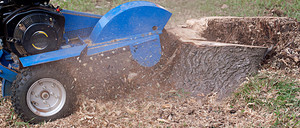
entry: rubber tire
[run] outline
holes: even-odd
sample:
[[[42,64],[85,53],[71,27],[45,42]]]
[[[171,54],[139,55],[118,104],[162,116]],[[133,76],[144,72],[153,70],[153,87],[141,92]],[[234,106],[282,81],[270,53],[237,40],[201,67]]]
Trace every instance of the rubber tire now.
[[[15,113],[17,113],[21,119],[25,121],[26,122],[33,123],[34,124],[46,121],[54,121],[54,120],[68,116],[74,111],[77,98],[76,97],[74,89],[74,86],[72,86],[73,80],[71,77],[62,71],[55,68],[55,66],[47,64],[43,64],[42,66],[38,66],[31,68],[30,68],[23,70],[19,75],[18,73],[17,79],[13,82],[12,89],[12,104],[14,108]],[[33,83],[42,78],[52,78],[57,80],[61,83],[62,83],[66,91],[66,100],[65,104],[61,110],[59,112],[52,116],[46,117],[42,117],[35,114],[31,111],[27,105],[26,97],[27,93],[27,92]]]

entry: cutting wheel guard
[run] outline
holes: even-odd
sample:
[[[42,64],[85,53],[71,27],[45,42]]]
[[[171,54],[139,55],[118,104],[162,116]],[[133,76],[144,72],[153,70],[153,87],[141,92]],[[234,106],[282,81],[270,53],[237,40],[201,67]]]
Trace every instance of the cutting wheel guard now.
[[[171,16],[171,13],[161,7],[160,6],[150,2],[138,1],[133,2],[129,2],[121,5],[113,9],[103,16],[95,26],[90,36],[92,43],[88,46],[88,50],[87,54],[90,55],[109,50],[126,46],[130,46],[132,57],[140,64],[147,67],[150,67],[154,65],[160,60],[161,54],[161,49],[159,36]]]

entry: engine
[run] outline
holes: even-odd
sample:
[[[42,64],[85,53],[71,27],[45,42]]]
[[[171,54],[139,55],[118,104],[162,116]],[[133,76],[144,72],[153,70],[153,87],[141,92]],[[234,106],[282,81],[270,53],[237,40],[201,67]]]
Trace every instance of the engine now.
[[[56,8],[49,4],[49,0],[2,0],[0,4],[0,16],[1,24],[0,35],[2,42],[2,47],[6,50],[10,51],[14,53],[19,57],[37,54],[51,51],[55,50],[59,48],[63,39],[63,36],[65,20],[64,16],[60,13],[60,9]]]
[[[37,4],[46,3],[44,2],[49,3],[50,0],[1,0],[1,3],[4,4],[12,4],[12,3],[20,5],[24,5]]]

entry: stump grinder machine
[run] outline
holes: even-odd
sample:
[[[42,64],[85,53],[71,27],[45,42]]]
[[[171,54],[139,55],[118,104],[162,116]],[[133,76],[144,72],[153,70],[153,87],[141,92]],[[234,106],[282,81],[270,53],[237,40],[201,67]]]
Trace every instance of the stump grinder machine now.
[[[23,120],[32,123],[54,120],[65,117],[71,114],[76,101],[72,94],[74,93],[72,83],[66,74],[56,69],[56,67],[47,65],[48,63],[82,55],[86,56],[90,56],[116,49],[125,47],[129,47],[133,59],[141,65],[147,67],[152,67],[160,60],[161,54],[161,46],[159,36],[172,14],[162,7],[156,4],[150,2],[140,1],[129,2],[121,5],[111,10],[103,16],[92,14],[61,9],[49,3],[50,0],[0,0],[0,21],[1,19],[0,30],[0,58],[1,62],[0,67],[0,76],[2,79],[2,95],[5,97],[10,97],[15,111]]]

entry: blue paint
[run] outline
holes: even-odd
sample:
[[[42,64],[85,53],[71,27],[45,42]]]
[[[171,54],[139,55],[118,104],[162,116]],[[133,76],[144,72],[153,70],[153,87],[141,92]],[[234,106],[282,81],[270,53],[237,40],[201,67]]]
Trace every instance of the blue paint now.
[[[11,82],[13,82],[16,78],[17,73],[14,71],[6,67],[1,64],[0,67],[1,72],[2,70],[2,74],[0,71],[0,77],[7,80]]]
[[[59,60],[74,57],[79,56],[84,49],[86,48],[87,44],[83,44],[85,45],[71,47],[71,48],[60,49],[60,50],[48,52],[40,54],[24,57],[20,58],[20,60],[23,65],[23,67],[26,67],[40,64],[50,62]]]
[[[161,47],[159,35],[155,35],[154,37],[156,37],[153,39],[148,41],[144,41],[142,44],[134,45],[130,45],[130,49],[132,54],[133,59],[139,63],[141,65],[147,67],[151,67],[158,63],[160,61],[161,55]]]
[[[163,33],[160,31],[153,31],[151,32],[146,33],[135,35],[130,35],[126,37],[112,40],[104,42],[99,42],[90,44],[88,47],[91,48],[95,47],[108,45],[113,44],[115,44],[119,42],[127,41],[131,41],[138,40],[142,38],[148,38],[148,37],[157,35]],[[138,42],[141,43],[143,42]]]
[[[69,15],[67,14],[72,15],[86,17],[95,18],[99,19],[103,16],[95,14],[93,14],[84,12],[80,12],[68,10],[63,9],[65,10],[61,10],[61,13],[63,13],[63,15]]]
[[[12,82],[6,81],[8,80],[3,79],[2,82],[2,96],[4,97],[11,96],[11,92]]]
[[[147,42],[154,40],[158,39],[157,38],[157,34],[156,36],[150,36],[142,38],[140,38],[132,40],[130,39],[122,40],[114,42],[107,43],[103,42],[105,43],[100,43],[100,45],[93,46],[89,46],[88,49],[87,55],[91,55],[96,54],[98,53],[107,51],[123,47],[133,45],[137,45],[142,43]]]
[[[61,11],[65,17],[65,31],[64,38],[67,44],[69,43],[69,39],[76,38],[80,40],[75,44],[69,44],[70,48],[64,48],[54,51],[20,58],[23,67],[27,67],[77,56],[79,56],[86,47],[88,48],[87,54],[91,55],[127,46],[130,46],[133,59],[143,66],[150,67],[159,62],[161,55],[161,48],[159,36],[172,14],[154,3],[142,1],[136,1],[123,4],[111,10],[104,16],[80,12],[65,10]],[[0,58],[1,62],[0,67],[2,74],[0,74],[3,83],[2,90],[3,96],[9,96],[11,92],[11,84],[16,79],[17,73],[13,70],[8,68],[13,62],[10,53],[0,49]],[[83,40],[88,38],[91,42],[88,47]]]
[[[13,61],[11,61],[11,58],[8,58],[12,56],[7,52],[5,50],[1,49],[0,52],[0,58],[1,62],[0,67],[0,77],[7,80],[11,82],[13,82],[16,78],[17,73],[11,69],[7,67],[9,67],[9,65],[13,64]]]
[[[65,18],[65,31],[67,32],[75,30],[87,28],[92,27],[94,27],[99,20],[103,16],[92,14],[86,13],[73,11],[67,10],[63,10],[60,12],[62,12]]]
[[[64,10],[62,12],[66,20],[64,37],[66,40],[79,37],[80,41],[78,44],[84,43],[83,40],[89,37],[91,44],[89,44],[87,54],[91,55],[126,46],[132,46],[136,45],[133,49],[137,52],[132,52],[133,56],[133,59],[137,60],[140,64],[149,67],[155,65],[159,61],[161,49],[158,35],[159,35],[171,16],[172,14],[166,10],[151,2],[139,1],[134,1],[123,4],[113,9],[103,16],[79,12]],[[76,56],[80,55],[81,51],[85,48],[86,44],[83,46],[75,46],[73,47],[50,52],[20,58],[21,63],[26,67],[49,62]]]
[[[74,38],[75,38],[78,36],[84,37],[88,37],[92,31],[94,27],[99,20],[103,16],[92,14],[86,13],[73,11],[67,10],[63,10],[60,12],[62,12],[65,18],[65,32],[66,32],[64,36],[68,37],[69,39]]]
[[[158,35],[159,35],[171,16],[171,13],[151,2],[140,1],[128,2],[113,9],[103,16],[79,12],[64,10],[62,12],[66,19],[64,39],[68,40],[74,38],[79,38],[80,40],[78,44],[84,43],[83,39],[89,38],[92,42],[89,44],[87,54],[91,55],[107,51],[126,46],[137,45],[139,49],[144,49],[133,53],[133,59],[137,60],[140,64],[148,67],[157,63],[160,56],[161,49],[159,44]],[[20,58],[21,63],[26,67],[49,62],[71,57],[78,56],[85,47],[75,47],[64,49]],[[149,47],[149,50],[146,50],[145,47]],[[145,42],[145,46],[141,45]],[[151,44],[156,45],[150,47]],[[142,51],[145,51],[143,55]]]
[[[0,67],[0,76],[2,79],[2,95],[5,96],[10,96],[11,92],[11,84],[16,78],[17,74],[18,73],[13,70],[9,68],[8,69],[9,65],[13,64],[13,61],[10,60],[12,59],[8,57],[11,56],[9,53],[2,49],[0,51],[0,58],[1,62]]]
[[[156,64],[159,60],[161,56],[161,49],[158,35],[162,33],[161,32],[170,18],[172,14],[166,10],[153,3],[149,2],[141,1],[136,1],[123,4],[111,10],[101,18],[94,28],[90,36],[91,41],[93,46],[88,46],[88,55],[96,54],[97,53],[110,50],[121,47],[129,45],[134,45],[137,41],[140,44],[135,47],[136,52],[132,52],[133,56],[132,55],[133,59],[143,66],[150,67]],[[153,36],[151,40],[147,39],[148,37],[146,36],[149,32],[151,36]],[[153,42],[153,38],[158,39]],[[113,41],[117,39],[122,41]],[[96,44],[101,44],[100,46]]]
[[[2,49],[0,51],[0,60],[2,65],[6,67],[10,66],[8,65],[14,62],[10,60],[12,60],[11,57],[10,53]]]
[[[103,42],[109,41],[114,39],[125,38],[129,36],[136,35],[153,31],[152,27],[156,26],[158,31],[162,31],[162,30],[168,21],[172,14],[166,10],[157,6],[156,4],[150,2],[142,1],[136,1],[132,2],[129,2],[121,5],[111,10],[101,18],[94,28],[90,36],[90,38],[94,43]]]

